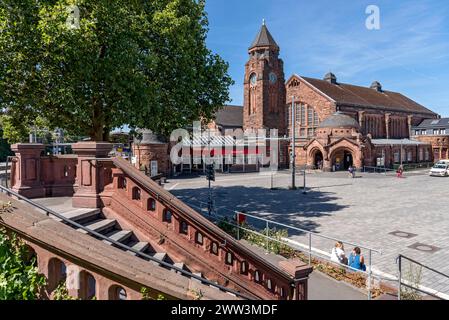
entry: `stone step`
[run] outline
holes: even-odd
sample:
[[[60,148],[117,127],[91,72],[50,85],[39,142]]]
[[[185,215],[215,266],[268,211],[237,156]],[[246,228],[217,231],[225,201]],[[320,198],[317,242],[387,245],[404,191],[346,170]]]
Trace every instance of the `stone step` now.
[[[113,232],[106,235],[106,236],[112,240],[114,240],[121,243],[128,239],[133,233],[132,231],[126,230],[122,230],[118,231],[113,231]],[[112,244],[112,243],[105,240],[102,241],[108,244]]]
[[[163,252],[158,252],[160,253],[156,253],[152,256],[155,258],[161,261],[164,261],[167,256],[167,253]],[[156,265],[161,265],[155,261],[149,261],[152,263]]]
[[[180,263],[176,263],[172,266],[179,268],[183,270],[185,270],[185,264],[181,262]],[[178,270],[173,269],[171,270],[177,273],[180,274],[180,272]]]
[[[100,209],[87,209],[81,208],[62,213],[61,215],[73,221],[77,221],[82,220],[87,218],[91,218],[96,216],[100,213]]]
[[[100,232],[113,227],[116,225],[116,220],[110,219],[101,219],[103,220],[98,220],[93,222],[86,225],[84,226],[93,231]],[[88,232],[84,230],[80,229],[77,230],[85,234],[89,233]]]
[[[150,247],[148,242],[138,242],[132,246],[132,248],[138,251],[143,252]],[[131,251],[126,251],[132,255],[136,255],[137,254]]]
[[[195,275],[199,277],[203,278],[203,274],[200,272],[196,272],[198,273],[192,273]],[[195,278],[191,278],[191,280],[197,282],[201,283],[201,281]]]

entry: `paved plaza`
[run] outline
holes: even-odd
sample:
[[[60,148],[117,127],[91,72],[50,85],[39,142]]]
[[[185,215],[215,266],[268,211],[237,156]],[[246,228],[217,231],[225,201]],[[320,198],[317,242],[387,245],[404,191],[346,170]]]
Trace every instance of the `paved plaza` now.
[[[270,175],[253,173],[248,174],[218,175],[216,181],[212,183],[216,207],[223,213],[233,214],[229,210],[245,211],[261,217],[336,238],[363,246],[380,250],[382,254],[372,253],[373,270],[379,274],[397,276],[396,257],[400,254],[407,256],[446,274],[449,274],[449,200],[448,192],[449,178],[429,177],[426,171],[407,174],[402,180],[390,175],[361,173],[353,180],[345,173],[311,173],[307,175],[307,195],[303,194],[301,189],[294,191],[282,189],[289,186],[291,177],[288,172],[280,172],[271,179]],[[192,204],[207,200],[208,195],[207,182],[204,177],[184,177],[171,179],[165,187],[178,197]],[[421,285],[449,295],[449,280],[434,273],[423,271]],[[334,242],[313,237],[313,249],[330,252]],[[307,238],[305,234],[289,232],[290,238],[303,244],[307,245]],[[303,176],[297,175],[297,186],[302,187]],[[347,255],[353,249],[349,244],[345,248]],[[362,249],[363,253],[367,258],[367,251]],[[279,189],[272,190],[272,186]]]

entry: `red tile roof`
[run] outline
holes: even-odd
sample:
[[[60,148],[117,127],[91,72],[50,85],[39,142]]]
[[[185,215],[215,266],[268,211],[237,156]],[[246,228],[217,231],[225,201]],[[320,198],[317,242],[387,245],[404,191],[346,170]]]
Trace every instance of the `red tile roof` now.
[[[314,78],[302,77],[305,81],[326,95],[336,101],[337,105],[343,105],[363,107],[384,110],[419,113],[428,115],[433,117],[437,115],[437,114],[416,102],[397,92],[387,91],[384,90],[380,92],[371,88],[339,83],[337,84],[332,84],[324,80],[316,79]]]

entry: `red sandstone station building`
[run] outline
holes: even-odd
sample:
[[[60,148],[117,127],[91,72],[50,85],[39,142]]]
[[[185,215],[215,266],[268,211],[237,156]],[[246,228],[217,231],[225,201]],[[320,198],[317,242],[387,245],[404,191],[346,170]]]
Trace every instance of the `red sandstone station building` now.
[[[295,109],[296,164],[312,166],[326,171],[337,170],[346,170],[350,165],[360,169],[365,166],[391,167],[400,163],[429,163],[448,156],[448,144],[449,138],[444,130],[436,133],[431,129],[447,125],[436,113],[401,94],[383,89],[381,84],[375,80],[369,88],[341,83],[333,73],[326,74],[323,80],[293,75],[285,82],[283,62],[279,57],[280,48],[264,24],[249,49],[249,59],[245,66],[244,85],[244,107],[227,106],[217,113],[215,122],[211,126],[223,130],[228,128],[257,129],[278,129],[280,136],[292,137],[292,104]],[[435,124],[429,129],[429,134],[422,134],[421,127],[427,125],[426,129],[431,123]],[[288,150],[280,150],[283,155],[291,154],[291,142]],[[287,157],[280,156],[281,161],[288,162]]]

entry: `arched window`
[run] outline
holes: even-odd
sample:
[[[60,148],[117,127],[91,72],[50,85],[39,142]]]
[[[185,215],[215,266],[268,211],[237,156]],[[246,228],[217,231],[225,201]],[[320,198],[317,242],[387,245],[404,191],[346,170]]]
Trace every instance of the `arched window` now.
[[[227,252],[225,257],[225,261],[227,265],[232,265],[233,263],[233,254],[229,252]]]
[[[25,245],[26,250],[26,254],[24,258],[24,262],[28,265],[36,265],[37,263],[37,255],[35,251],[31,246],[27,245]]]
[[[156,201],[154,199],[150,198],[148,198],[147,203],[147,210],[150,211],[155,211],[156,209]]]
[[[165,209],[163,213],[163,221],[169,223],[173,222],[172,221],[172,213],[169,209]]]
[[[244,261],[242,261],[240,268],[240,273],[244,275],[247,275],[248,273],[248,262]]]
[[[212,242],[211,247],[211,253],[215,255],[218,255],[218,244],[216,242]]]
[[[188,233],[188,225],[186,221],[182,220],[181,220],[180,224],[180,228],[179,232],[182,234],[183,234],[187,235]]]
[[[62,261],[57,258],[53,258],[49,260],[48,269],[49,280],[48,283],[49,290],[52,291],[62,283],[65,283],[67,275],[67,270],[66,265]]]
[[[267,289],[270,291],[274,290],[273,289],[272,281],[273,280],[269,279],[267,281]]]
[[[285,298],[285,290],[282,286],[280,289],[280,294],[281,298]]]
[[[125,177],[122,176],[118,178],[118,188],[122,189],[126,189],[127,187],[127,181]]]
[[[249,78],[250,87],[249,92],[249,106],[248,111],[250,115],[255,112],[256,104],[257,100],[256,99],[256,91],[257,79],[257,75],[256,73],[252,73]]]
[[[135,200],[140,200],[141,198],[141,192],[140,188],[136,187],[133,187],[132,192],[132,199]]]
[[[116,285],[114,285],[109,288],[109,300],[127,300],[127,294],[125,289],[120,286]]]
[[[81,299],[86,300],[92,300],[95,296],[96,298],[96,281],[92,274],[86,271],[82,271],[80,274],[81,285],[80,288],[80,295]]]
[[[260,283],[261,279],[260,275],[260,271],[259,270],[255,270],[254,275],[254,281],[258,283]]]
[[[201,234],[198,230],[196,233],[195,240],[197,244],[203,245],[203,237],[202,232]]]

